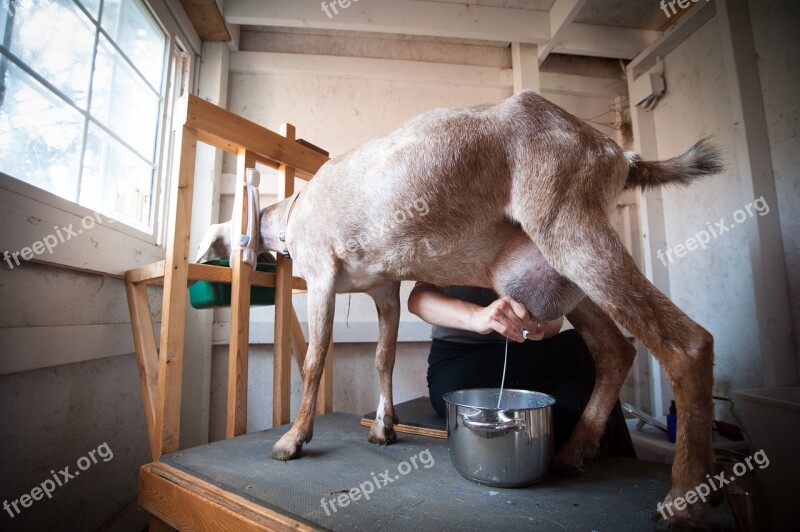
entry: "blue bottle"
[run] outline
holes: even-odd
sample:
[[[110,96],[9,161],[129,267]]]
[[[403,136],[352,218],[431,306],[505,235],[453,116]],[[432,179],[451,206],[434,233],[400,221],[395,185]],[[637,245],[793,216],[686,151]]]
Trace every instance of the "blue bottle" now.
[[[670,442],[675,443],[676,439],[677,425],[677,414],[676,405],[674,400],[672,400],[667,418],[668,438]]]

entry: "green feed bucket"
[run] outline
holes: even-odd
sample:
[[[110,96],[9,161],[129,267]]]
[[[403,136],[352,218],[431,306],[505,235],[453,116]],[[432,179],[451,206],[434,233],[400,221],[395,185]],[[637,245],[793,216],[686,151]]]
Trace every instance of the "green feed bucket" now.
[[[231,284],[206,281],[198,281],[189,287],[190,303],[193,308],[202,309],[230,307],[231,302]],[[250,286],[250,306],[263,306],[274,305],[275,299],[275,291],[273,287]],[[273,263],[257,263],[256,271],[275,273],[277,266]],[[229,267],[229,260],[214,260],[203,263],[221,267]]]

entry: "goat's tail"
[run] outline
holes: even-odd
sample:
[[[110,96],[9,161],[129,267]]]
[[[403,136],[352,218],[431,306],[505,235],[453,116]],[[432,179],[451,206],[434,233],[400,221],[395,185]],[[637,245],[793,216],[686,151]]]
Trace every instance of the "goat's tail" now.
[[[626,189],[639,187],[643,189],[650,187],[657,187],[669,184],[687,185],[696,178],[720,173],[723,169],[721,152],[707,137],[698,142],[684,154],[664,161],[642,161],[635,155],[629,158],[629,174],[625,185]]]

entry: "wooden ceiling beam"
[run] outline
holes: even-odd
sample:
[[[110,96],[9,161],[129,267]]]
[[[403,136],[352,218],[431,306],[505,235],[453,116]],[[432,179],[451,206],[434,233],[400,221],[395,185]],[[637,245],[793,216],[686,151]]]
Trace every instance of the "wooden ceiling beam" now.
[[[231,24],[361,31],[430,36],[538,44],[550,41],[550,14],[546,11],[538,11],[492,7],[445,2],[430,2],[415,0],[367,0],[357,3],[347,0],[342,1],[343,8],[334,0],[327,0],[320,5],[294,1],[226,0],[224,7],[225,21]]]
[[[180,0],[181,4],[195,29],[203,41],[216,42],[227,42],[231,41],[231,36],[224,19],[217,5],[215,0]]]

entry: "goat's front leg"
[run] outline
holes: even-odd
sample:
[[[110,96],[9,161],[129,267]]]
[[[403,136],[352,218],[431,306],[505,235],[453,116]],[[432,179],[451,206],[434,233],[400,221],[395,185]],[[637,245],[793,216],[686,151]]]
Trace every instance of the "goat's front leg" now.
[[[368,291],[369,295],[374,299],[377,309],[379,325],[379,335],[375,363],[380,383],[380,398],[375,420],[369,432],[369,441],[376,444],[389,444],[396,440],[394,425],[399,422],[394,408],[392,394],[392,376],[395,358],[400,311],[399,282],[391,282]]]
[[[554,469],[563,472],[572,472],[580,470],[584,458],[594,458],[599,452],[599,441],[604,431],[608,417],[617,400],[625,378],[631,366],[636,354],[635,348],[623,335],[615,323],[598,307],[588,297],[566,316],[579,333],[591,352],[595,363],[595,385],[590,399],[570,437],[553,460]]]
[[[301,450],[304,443],[310,442],[312,435],[315,406],[324,365],[333,327],[335,296],[333,277],[324,283],[309,282],[308,293],[309,345],[303,369],[304,390],[298,415],[292,427],[273,447],[269,454],[269,458],[286,461],[296,457]]]

